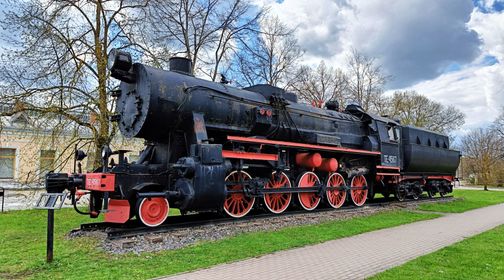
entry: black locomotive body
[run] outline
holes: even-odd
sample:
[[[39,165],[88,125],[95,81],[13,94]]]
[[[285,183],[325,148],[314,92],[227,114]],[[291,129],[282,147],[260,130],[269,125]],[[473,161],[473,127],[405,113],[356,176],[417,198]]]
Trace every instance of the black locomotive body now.
[[[296,96],[276,87],[261,85],[241,89],[196,78],[189,73],[190,66],[185,59],[172,59],[170,72],[137,63],[133,64],[128,53],[114,51],[110,55],[109,66],[113,77],[121,80],[120,90],[113,93],[117,100],[117,115],[113,117],[124,136],[146,139],[146,145],[136,162],[128,162],[124,151],[103,151],[104,166],[101,172],[68,175],[59,173],[50,173],[45,181],[49,192],[69,189],[73,199],[80,189],[91,194],[90,215],[95,218],[100,212],[105,212],[105,221],[123,223],[135,216],[147,226],[157,226],[167,218],[169,207],[179,208],[182,213],[190,211],[221,211],[233,217],[243,217],[254,207],[263,207],[274,213],[282,213],[293,203],[307,210],[314,210],[322,200],[332,207],[339,209],[347,199],[360,206],[377,191],[387,196],[393,193],[400,201],[409,195],[416,199],[425,190],[429,195],[451,193],[453,177],[459,162],[459,152],[450,150],[447,136],[411,127],[404,127],[390,119],[369,114],[356,105],[350,106],[341,112],[336,103],[322,109],[297,102]],[[118,154],[118,164],[109,165],[110,154]]]

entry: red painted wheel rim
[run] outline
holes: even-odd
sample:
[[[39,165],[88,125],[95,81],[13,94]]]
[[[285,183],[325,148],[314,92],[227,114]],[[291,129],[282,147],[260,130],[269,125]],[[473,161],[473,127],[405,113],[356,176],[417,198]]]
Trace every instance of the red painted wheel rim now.
[[[316,208],[320,202],[321,198],[316,192],[312,193],[298,193],[298,198],[301,205],[304,209],[309,211]],[[298,181],[298,187],[301,188],[312,187],[320,183],[320,181],[316,174],[312,172],[305,172]]]
[[[361,189],[361,187],[367,186],[367,182],[364,176],[360,175],[358,176],[353,177],[351,184],[351,196],[353,203],[357,206],[362,206],[366,201],[368,193],[368,189]]]
[[[235,218],[239,218],[245,216],[251,210],[253,206],[255,201],[255,197],[248,197],[243,193],[231,193],[226,196],[223,207],[225,212],[230,216]],[[243,171],[233,171],[225,178],[225,182],[237,182],[237,185],[227,185],[227,190],[243,190],[243,186],[239,182],[243,181],[244,182],[250,180],[251,176],[247,173]]]
[[[292,197],[292,193],[277,193],[273,194],[264,194],[264,201],[266,206],[272,213],[279,214],[285,211],[288,207],[290,203]],[[291,187],[291,183],[288,177],[285,173],[282,172],[278,175],[277,172],[273,172],[271,178],[267,184],[266,183],[265,189],[270,188],[280,188]]]
[[[159,225],[163,223],[166,219],[168,215],[169,211],[169,204],[166,198],[156,197],[154,198],[143,198],[140,204],[138,209],[139,217],[143,224],[150,227],[154,227]]]
[[[339,208],[344,204],[346,197],[346,190],[341,190],[333,189],[335,190],[330,190],[326,191],[326,194],[327,200],[330,206],[334,208]],[[337,173],[332,173],[334,174],[331,174],[327,181],[326,187],[340,187],[345,185],[345,183],[344,179],[341,175]]]

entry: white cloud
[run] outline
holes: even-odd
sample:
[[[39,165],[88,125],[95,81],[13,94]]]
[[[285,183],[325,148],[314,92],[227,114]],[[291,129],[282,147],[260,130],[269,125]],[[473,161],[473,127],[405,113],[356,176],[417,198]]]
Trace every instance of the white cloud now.
[[[468,24],[469,28],[477,32],[482,42],[481,47],[482,52],[481,56],[470,64],[465,66],[462,70],[444,74],[434,79],[422,82],[409,87],[408,89],[413,89],[435,100],[447,105],[451,104],[463,111],[466,115],[466,123],[457,134],[461,135],[474,128],[489,126],[501,112],[504,105],[504,13],[483,13],[475,8],[471,15],[471,19]],[[490,55],[495,57],[497,61],[492,65],[484,64]]]
[[[443,74],[435,79],[416,84],[408,88],[416,91],[434,100],[446,105],[453,105],[465,113],[466,117],[466,123],[460,132],[475,128],[482,127],[490,124],[499,113],[500,108],[504,103],[504,68],[499,64],[483,67],[477,66],[471,66],[459,71]]]
[[[350,49],[354,48],[371,56],[377,57],[387,72],[395,77],[388,85],[392,87],[407,86],[413,83],[439,76],[446,67],[454,63],[469,63],[478,56],[480,43],[476,33],[468,29],[466,25],[474,6],[470,0],[409,0],[392,0],[385,3],[380,0],[353,0],[343,1],[317,0],[311,1],[292,0],[279,3],[275,2],[271,3],[271,13],[280,17],[283,22],[298,27],[297,36],[300,44],[306,51],[305,61],[309,64],[317,64],[321,59],[328,60],[333,66],[343,66]]]
[[[500,108],[504,105],[504,14],[492,10],[495,0],[481,0],[475,5],[471,0],[409,0],[393,0],[385,2],[378,0],[352,0],[344,1],[314,0],[310,1],[292,0],[279,3],[272,0],[257,0],[271,5],[271,13],[280,17],[282,21],[292,26],[298,26],[297,37],[301,45],[307,52],[303,62],[314,65],[323,59],[333,66],[343,66],[348,51],[353,47],[379,59],[383,66],[394,78],[389,87],[400,89],[413,89],[445,105],[453,105],[466,114],[466,123],[457,134],[461,135],[473,128],[489,125],[500,112]],[[444,72],[451,67],[451,72]]]
[[[472,14],[470,22],[468,24],[469,27],[478,33],[479,36],[483,42],[482,48],[484,52],[496,57],[501,63],[504,63],[504,13],[483,13],[475,9]]]

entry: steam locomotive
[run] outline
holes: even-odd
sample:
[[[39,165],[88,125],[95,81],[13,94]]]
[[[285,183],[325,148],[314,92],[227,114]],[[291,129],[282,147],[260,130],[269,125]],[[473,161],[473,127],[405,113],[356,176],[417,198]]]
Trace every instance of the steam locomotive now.
[[[342,111],[336,102],[328,102],[325,109],[299,103],[295,95],[282,89],[267,85],[258,85],[240,89],[226,85],[196,78],[191,73],[191,62],[183,58],[171,58],[169,72],[133,62],[129,53],[113,49],[109,55],[108,65],[112,77],[121,81],[120,89],[112,93],[117,103],[117,115],[112,117],[125,137],[145,138],[145,147],[135,162],[128,162],[125,151],[112,151],[107,146],[102,153],[103,167],[91,173],[49,173],[46,178],[47,192],[60,192],[68,190],[75,206],[76,195],[84,190],[90,194],[89,216],[95,217],[104,212],[106,222],[124,223],[135,217],[146,226],[155,227],[165,222],[171,207],[180,209],[181,213],[210,211],[223,213],[236,218],[243,217],[254,208],[261,208],[279,215],[292,205],[313,211],[322,201],[329,207],[340,208],[347,200],[360,207],[377,192],[388,198],[391,194],[401,201],[409,197],[416,199],[425,191],[429,196],[450,193],[461,153],[450,149],[448,136],[409,126],[401,126],[398,121],[365,112],[359,105],[349,105]],[[111,164],[110,156],[116,154],[119,162]]]

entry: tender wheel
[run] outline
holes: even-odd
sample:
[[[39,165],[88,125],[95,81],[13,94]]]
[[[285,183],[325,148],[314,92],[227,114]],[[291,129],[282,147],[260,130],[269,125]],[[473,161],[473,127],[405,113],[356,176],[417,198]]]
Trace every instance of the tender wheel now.
[[[315,192],[309,193],[298,193],[298,199],[301,205],[305,210],[310,211],[315,209],[321,201],[321,197]],[[312,172],[304,172],[299,178],[296,185],[300,188],[312,187],[320,184],[320,180],[316,174]]]
[[[433,198],[435,196],[435,192],[434,191],[429,189],[427,192],[429,198]]]
[[[396,199],[401,202],[405,200],[407,195],[406,191],[407,190],[403,187],[400,186],[396,188],[395,195]]]
[[[245,193],[237,193],[230,193],[226,196],[223,207],[224,211],[230,216],[236,218],[240,218],[244,216],[249,213],[253,206],[256,198],[246,196]],[[251,176],[247,173],[243,171],[233,171],[225,178],[225,182],[232,182],[237,184],[230,185],[226,185],[227,191],[242,191],[244,188],[240,182],[245,182],[251,179]]]
[[[388,192],[383,192],[382,194],[384,198],[384,199],[388,200],[390,197],[390,193]]]
[[[272,194],[264,194],[264,201],[265,205],[271,213],[279,214],[285,211],[288,207],[291,201],[292,195],[291,193],[274,193]],[[264,189],[275,188],[292,188],[291,183],[288,177],[285,173],[281,172],[278,175],[277,172],[273,172],[269,181],[266,185]]]
[[[368,189],[363,189],[361,188],[367,186],[367,182],[364,176],[362,175],[358,175],[360,176],[355,176],[352,178],[351,185],[351,190],[350,194],[353,202],[356,206],[362,206],[366,201],[368,193]]]
[[[332,189],[334,190],[328,190],[326,191],[326,195],[327,201],[330,206],[334,208],[339,208],[344,204],[346,197],[346,192],[345,188],[344,190]],[[343,176],[338,173],[332,173],[328,178],[326,184],[327,187],[344,187],[346,186]]]
[[[412,196],[412,197],[414,200],[418,200],[419,198],[419,193],[418,195],[417,191],[413,191]]]
[[[167,199],[163,197],[155,197],[151,198],[143,198],[137,201],[137,218],[145,225],[149,227],[155,227],[161,225],[167,219],[169,212],[169,204]]]

